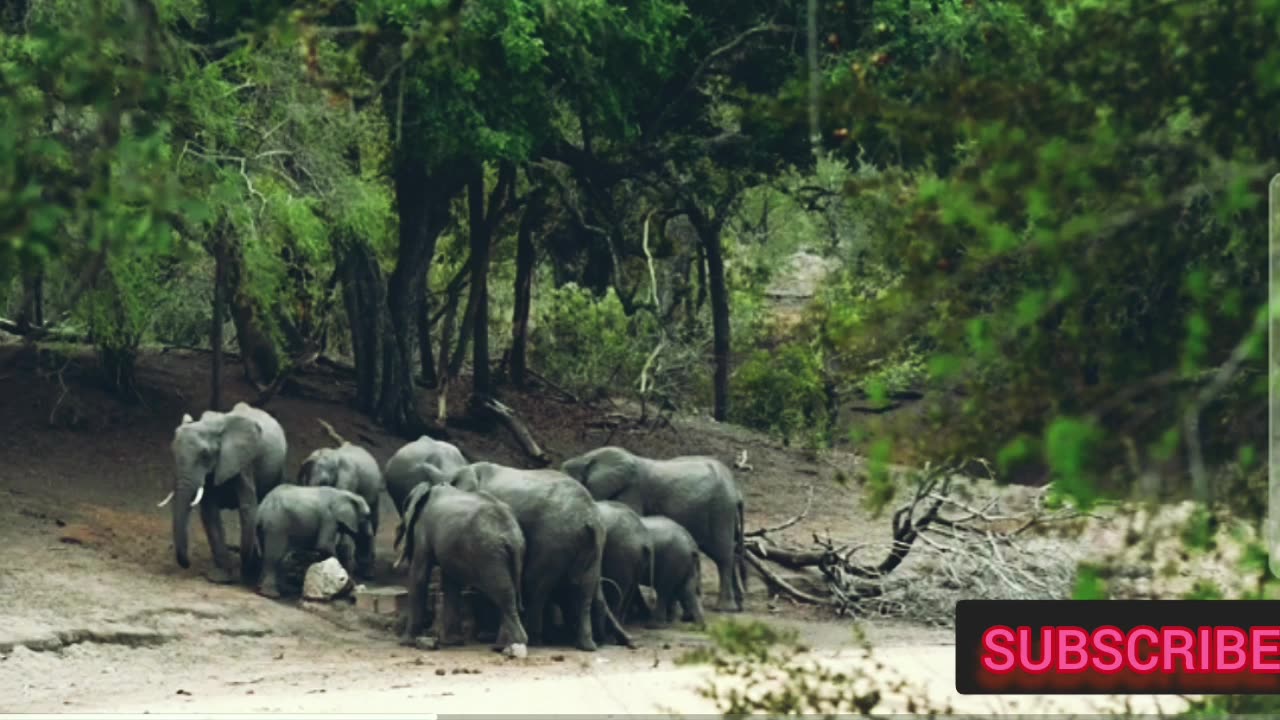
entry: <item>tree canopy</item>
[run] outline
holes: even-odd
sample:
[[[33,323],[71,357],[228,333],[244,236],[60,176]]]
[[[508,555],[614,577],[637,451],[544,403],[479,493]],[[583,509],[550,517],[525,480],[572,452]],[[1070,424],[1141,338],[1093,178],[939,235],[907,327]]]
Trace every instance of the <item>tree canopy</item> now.
[[[816,446],[851,443],[879,460],[915,461],[954,455],[992,458],[1006,477],[1048,481],[1077,500],[1131,489],[1154,476],[1169,493],[1230,494],[1228,481],[1258,492],[1266,391],[1261,361],[1267,314],[1264,187],[1277,168],[1280,3],[1266,0],[1201,3],[1113,1],[702,2],[698,0],[587,0],[251,2],[166,0],[25,0],[0,12],[0,279],[6,327],[33,340],[69,331],[95,343],[122,398],[133,393],[132,361],[147,342],[237,346],[264,396],[320,356],[351,366],[356,405],[389,428],[413,437],[459,414],[480,412],[506,388],[548,383],[577,398],[626,397],[656,408],[702,411]],[[816,257],[831,271],[804,307],[782,319],[774,289],[791,262]],[[464,377],[477,401],[465,409],[424,409]],[[862,420],[920,396],[921,413],[870,425]]]

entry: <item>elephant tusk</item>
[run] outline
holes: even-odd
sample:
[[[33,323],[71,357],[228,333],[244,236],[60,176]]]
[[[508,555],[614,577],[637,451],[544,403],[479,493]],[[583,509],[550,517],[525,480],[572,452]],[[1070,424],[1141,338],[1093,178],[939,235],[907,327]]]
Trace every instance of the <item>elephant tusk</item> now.
[[[204,487],[202,485],[198,490],[195,499],[190,503],[190,507],[194,507],[199,504],[203,496],[204,491]]]
[[[167,505],[171,501],[174,496],[174,492],[172,490],[156,507],[163,507]]]

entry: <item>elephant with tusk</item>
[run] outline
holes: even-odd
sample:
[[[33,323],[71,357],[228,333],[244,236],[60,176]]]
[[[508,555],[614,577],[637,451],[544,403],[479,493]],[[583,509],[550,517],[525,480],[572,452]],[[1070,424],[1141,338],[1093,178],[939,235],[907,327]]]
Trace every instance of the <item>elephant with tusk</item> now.
[[[284,480],[287,444],[283,428],[270,414],[242,402],[236,404],[230,412],[205,411],[198,421],[186,414],[174,432],[171,447],[176,469],[173,489],[158,506],[172,505],[173,537],[176,560],[183,569],[190,566],[188,551],[188,524],[191,510],[198,507],[215,565],[210,577],[214,582],[233,582],[232,566],[221,519],[222,510],[239,510],[240,519],[240,577],[246,583],[256,582],[260,552],[255,536],[256,513],[259,501]]]

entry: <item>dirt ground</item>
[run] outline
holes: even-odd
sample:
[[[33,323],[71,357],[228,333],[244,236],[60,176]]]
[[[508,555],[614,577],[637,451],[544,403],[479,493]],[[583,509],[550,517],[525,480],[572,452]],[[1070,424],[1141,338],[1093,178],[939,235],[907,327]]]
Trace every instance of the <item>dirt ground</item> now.
[[[202,576],[212,562],[197,518],[190,523],[192,567],[183,571],[173,559],[169,509],[156,507],[171,483],[170,437],[183,412],[198,416],[207,403],[208,353],[174,350],[145,354],[140,363],[141,402],[124,405],[100,389],[91,352],[69,350],[71,361],[37,363],[16,344],[0,345],[0,538],[6,555],[0,573],[0,712],[359,710],[426,713],[450,698],[454,712],[653,712],[653,698],[691,677],[675,658],[706,640],[691,628],[633,629],[637,649],[608,646],[595,653],[536,646],[524,660],[507,659],[481,645],[432,651],[399,647],[386,617],[364,613],[348,603],[318,604],[264,599],[245,587],[212,584]],[[780,523],[811,505],[806,520],[779,534],[781,539],[805,544],[818,532],[842,543],[887,541],[889,517],[873,518],[860,507],[858,492],[834,480],[854,473],[858,460],[847,452],[816,456],[732,426],[690,417],[655,430],[598,426],[603,412],[550,397],[506,392],[502,397],[528,424],[555,462],[603,444],[618,444],[652,457],[710,453],[731,465],[744,449],[752,469],[735,472],[746,499],[748,529]],[[319,369],[286,386],[267,406],[288,433],[290,477],[311,449],[332,444],[317,420],[323,419],[384,462],[405,440],[387,436],[349,406],[350,384]],[[837,655],[856,648],[851,620],[768,596],[759,577],[751,578],[744,615],[791,626],[811,648]],[[859,625],[875,646],[899,650],[905,665],[937,682],[949,672],[951,631],[875,617]],[[520,466],[526,461],[504,429],[481,432],[451,429],[451,438],[469,457]],[[385,501],[378,543],[379,585],[402,584],[390,567],[396,518]],[[237,362],[227,362],[223,404],[256,398]],[[540,688],[541,706],[530,693],[524,703],[492,691],[499,683]],[[715,712],[688,690],[675,708],[687,712]],[[704,558],[704,599],[713,600],[717,576]],[[237,537],[235,513],[223,513],[229,539]],[[435,407],[434,393],[423,392],[423,409]]]

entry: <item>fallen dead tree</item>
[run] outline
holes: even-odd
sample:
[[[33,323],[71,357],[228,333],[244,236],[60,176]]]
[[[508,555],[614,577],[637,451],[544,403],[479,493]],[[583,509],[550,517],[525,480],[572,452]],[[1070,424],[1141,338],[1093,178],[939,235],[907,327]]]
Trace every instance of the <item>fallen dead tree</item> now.
[[[542,465],[550,465],[550,459],[527,427],[516,415],[514,410],[492,397],[485,395],[472,395],[471,400],[471,412],[487,421],[497,422],[507,428],[526,455],[532,460]]]
[[[745,532],[746,560],[776,597],[830,608],[838,615],[889,614],[948,625],[957,599],[1022,599],[1067,597],[1074,575],[1076,558],[1062,541],[1033,537],[1030,528],[1081,517],[1073,511],[1044,512],[1042,491],[1029,508],[1018,512],[1002,511],[999,496],[976,508],[965,503],[953,492],[957,482],[964,483],[952,463],[919,471],[911,497],[891,517],[891,538],[876,562],[859,561],[877,543],[841,544],[813,533],[811,545],[799,547],[776,540],[775,535],[804,521],[812,504],[812,487],[807,505],[799,515],[772,527]],[[910,555],[915,560],[909,568],[902,567]],[[1057,542],[1051,549],[1039,546]]]

